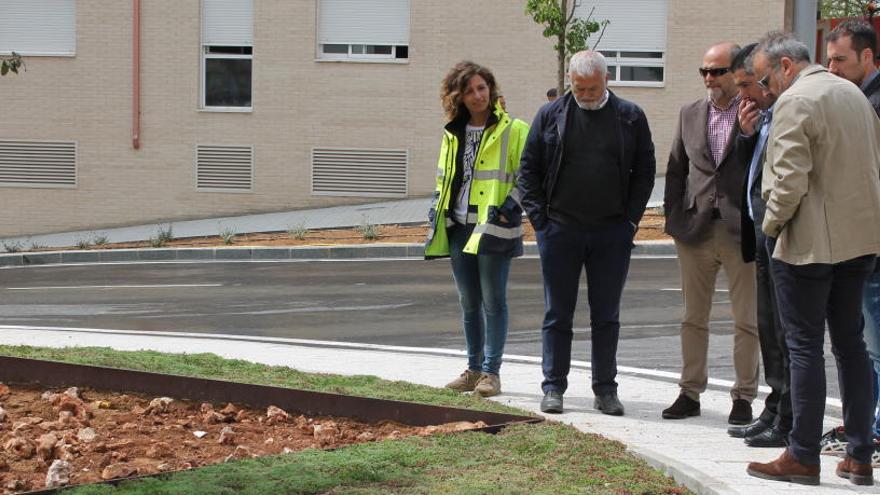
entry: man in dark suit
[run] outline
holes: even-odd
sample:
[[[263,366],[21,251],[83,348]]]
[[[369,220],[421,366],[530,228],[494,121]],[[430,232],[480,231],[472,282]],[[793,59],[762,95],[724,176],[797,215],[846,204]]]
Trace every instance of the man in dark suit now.
[[[766,207],[761,195],[762,170],[772,116],[772,108],[776,98],[758,85],[752,66],[752,56],[757,42],[744,47],[733,60],[732,67],[735,82],[741,97],[738,115],[740,133],[737,143],[737,151],[744,162],[749,164],[743,186],[742,208],[742,244],[743,258],[746,262],[755,260],[756,269],[758,331],[766,384],[771,388],[771,393],[766,397],[764,409],[755,421],[747,425],[728,427],[728,434],[737,438],[744,438],[747,445],[754,447],[783,447],[792,425],[792,417],[788,363],[788,351],[780,322],[770,267],[770,253],[766,248],[766,237],[761,228]]]
[[[655,171],[654,148],[646,116],[638,106],[617,96],[607,89],[608,71],[604,55],[594,51],[581,51],[572,56],[570,66],[571,91],[541,108],[534,120],[522,153],[518,189],[522,204],[536,232],[545,290],[545,315],[542,328],[543,350],[542,413],[563,413],[563,394],[567,391],[573,333],[573,322],[581,276],[585,271],[589,292],[592,387],[595,408],[607,415],[624,415],[624,408],[617,395],[617,350],[620,326],[619,315],[621,298],[628,270],[633,239],[653,188]]]
[[[880,112],[880,74],[875,64],[877,49],[877,39],[876,32],[870,24],[861,20],[849,20],[840,24],[828,35],[826,48],[829,72],[852,82],[860,87],[879,116]],[[865,317],[864,337],[873,368],[873,378],[875,397],[880,391],[880,264],[876,264],[874,272],[867,279],[863,300],[862,311]],[[825,434],[826,441],[839,443],[837,428]],[[880,436],[880,414],[876,414],[874,422],[874,437]],[[875,454],[880,454],[880,444],[875,443]]]
[[[732,424],[748,424],[752,419],[751,404],[757,393],[759,347],[756,322],[755,265],[742,259],[740,204],[741,190],[747,165],[733,150],[739,130],[736,116],[740,99],[731,72],[731,62],[739,48],[733,43],[723,43],[709,48],[704,55],[700,72],[708,93],[707,97],[683,107],[667,168],[664,207],[666,214],[666,232],[674,238],[680,264],[685,311],[681,327],[682,367],[679,398],[661,414],[666,419],[682,419],[700,414],[699,396],[706,388],[708,381],[708,326],[717,274],[722,266],[727,274],[734,324],[733,358],[736,378],[731,394],[733,402],[728,422]]]

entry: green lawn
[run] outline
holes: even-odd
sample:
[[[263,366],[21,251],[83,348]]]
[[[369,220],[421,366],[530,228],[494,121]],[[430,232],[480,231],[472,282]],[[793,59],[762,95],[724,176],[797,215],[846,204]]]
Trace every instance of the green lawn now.
[[[239,461],[141,481],[125,482],[117,487],[103,486],[85,487],[64,491],[71,494],[294,494],[298,493],[411,494],[457,493],[468,494],[495,493],[516,494],[676,494],[689,492],[627,452],[622,444],[551,421],[541,424],[510,427],[498,435],[471,432],[361,444],[332,451],[310,450],[292,454]],[[347,377],[323,374],[306,374],[284,367],[271,367],[238,360],[227,360],[211,354],[185,355],[144,351],[123,352],[102,348],[58,349],[0,346],[0,354],[272,385],[518,414],[529,413],[487,400],[405,382],[389,382],[370,376]]]

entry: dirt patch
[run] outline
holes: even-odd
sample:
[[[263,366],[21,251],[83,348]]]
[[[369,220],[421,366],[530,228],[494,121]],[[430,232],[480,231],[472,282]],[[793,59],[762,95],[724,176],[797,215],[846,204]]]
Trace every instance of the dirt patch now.
[[[411,243],[424,241],[428,230],[427,223],[418,225],[386,225],[374,226],[370,229],[376,237],[365,235],[365,228],[337,229],[319,229],[300,232],[271,232],[242,234],[229,237],[229,243],[220,236],[177,238],[164,243],[163,247],[181,248],[186,247],[217,247],[274,246],[278,247],[289,246],[325,246],[345,244],[386,243]],[[641,222],[636,237],[636,241],[672,240],[663,231],[664,217],[654,210],[647,210]],[[124,249],[156,247],[147,241],[141,242],[115,243],[75,247],[71,246],[67,249]],[[535,241],[534,230],[526,220],[524,224],[524,240]]]
[[[232,404],[214,404],[72,388],[65,391],[49,391],[33,388],[10,387],[0,384],[0,493],[10,493],[194,468],[239,459],[292,452],[312,448],[330,449],[363,442],[480,428],[486,424],[462,422],[437,426],[413,427],[389,421],[371,424],[345,418],[295,416],[271,405],[267,410],[256,410]]]

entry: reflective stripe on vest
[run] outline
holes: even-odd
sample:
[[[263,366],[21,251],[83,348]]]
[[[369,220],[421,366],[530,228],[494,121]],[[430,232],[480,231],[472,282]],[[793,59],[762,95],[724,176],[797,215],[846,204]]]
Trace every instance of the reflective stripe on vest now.
[[[502,239],[509,240],[518,238],[522,236],[522,226],[512,227],[503,227],[493,224],[485,223],[476,226],[473,232],[475,234],[485,234]]]
[[[476,224],[478,221],[478,213],[469,211],[466,216],[466,224]],[[446,222],[446,226],[449,227],[453,226],[455,223],[454,219],[450,217],[447,217]]]
[[[516,181],[517,172],[507,173],[507,159],[510,131],[514,124],[511,122],[504,130],[501,137],[501,148],[497,170],[474,170],[474,179],[479,180],[497,180],[506,183],[511,183]]]

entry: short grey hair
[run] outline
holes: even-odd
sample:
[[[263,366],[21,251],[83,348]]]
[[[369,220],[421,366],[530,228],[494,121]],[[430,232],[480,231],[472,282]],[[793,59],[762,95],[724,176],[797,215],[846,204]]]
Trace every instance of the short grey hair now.
[[[781,57],[785,57],[789,58],[795,62],[810,62],[810,55],[809,48],[803,43],[795,38],[793,34],[780,31],[771,31],[764,36],[759,42],[758,48],[755,52],[761,52],[765,54],[771,67],[775,70],[779,69]]]
[[[576,53],[571,57],[569,65],[569,72],[584,76],[592,76],[598,72],[604,77],[607,73],[607,64],[604,56],[598,52],[589,50],[585,50]]]

